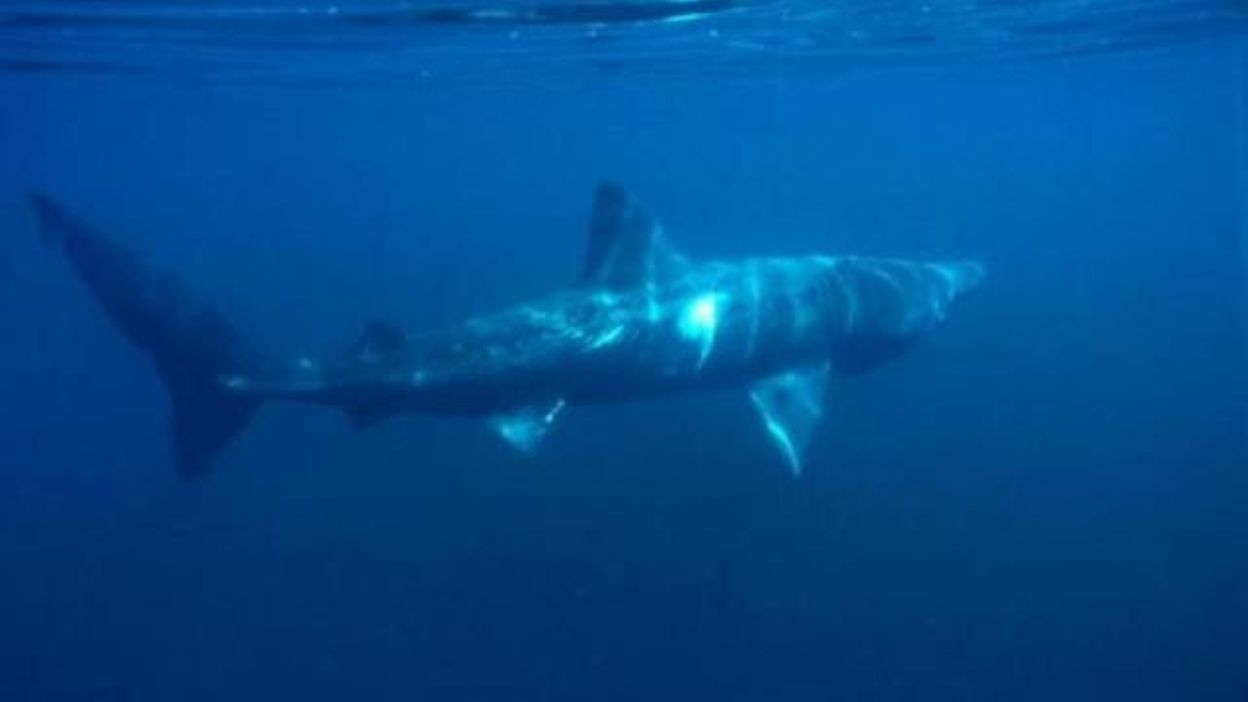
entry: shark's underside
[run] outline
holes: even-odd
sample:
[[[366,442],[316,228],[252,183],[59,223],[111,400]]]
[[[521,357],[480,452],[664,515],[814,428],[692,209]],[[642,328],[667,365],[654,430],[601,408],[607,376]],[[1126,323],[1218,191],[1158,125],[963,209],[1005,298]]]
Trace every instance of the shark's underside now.
[[[327,361],[299,358],[279,363],[251,349],[217,312],[196,302],[175,279],[149,271],[138,258],[43,195],[31,196],[46,241],[61,248],[98,301],[126,336],[150,356],[172,394],[174,443],[180,472],[189,477],[203,472],[264,400],[280,399],[334,406],[362,426],[407,411],[484,417],[512,445],[531,451],[569,405],[613,402],[695,388],[745,387],[767,430],[793,472],[800,471],[803,450],[820,418],[828,373],[855,374],[895,357],[944,317],[950,302],[982,279],[983,267],[973,262],[938,263],[876,258],[818,256],[696,263],[672,249],[658,224],[620,187],[606,183],[597,190],[583,269],[576,285],[543,298],[428,333],[407,334],[385,323],[372,323],[345,356]]]

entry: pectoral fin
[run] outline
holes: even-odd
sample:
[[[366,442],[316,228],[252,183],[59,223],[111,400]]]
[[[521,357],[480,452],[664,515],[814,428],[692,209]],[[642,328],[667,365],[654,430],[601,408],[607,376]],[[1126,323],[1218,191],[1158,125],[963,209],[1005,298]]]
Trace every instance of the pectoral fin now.
[[[525,453],[532,453],[553,425],[566,403],[562,398],[548,403],[529,405],[504,414],[496,415],[490,419],[491,425],[500,436],[515,448]]]
[[[770,436],[780,450],[794,475],[800,475],[804,452],[822,415],[824,394],[827,383],[829,369],[826,364],[812,369],[781,374],[755,383],[749,388],[750,396]]]

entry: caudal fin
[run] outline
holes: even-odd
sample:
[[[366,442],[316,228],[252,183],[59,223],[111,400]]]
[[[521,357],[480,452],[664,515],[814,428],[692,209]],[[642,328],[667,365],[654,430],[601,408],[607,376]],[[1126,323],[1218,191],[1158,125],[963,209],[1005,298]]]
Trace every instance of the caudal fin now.
[[[177,470],[184,479],[204,474],[232,438],[242,429],[260,402],[257,398],[234,393],[220,383],[221,376],[253,369],[257,359],[218,312],[192,299],[178,279],[149,269],[135,254],[106,237],[44,194],[31,194],[31,202],[45,242],[61,250],[91,293],[124,336],[149,356],[169,390],[173,408],[172,431]]]

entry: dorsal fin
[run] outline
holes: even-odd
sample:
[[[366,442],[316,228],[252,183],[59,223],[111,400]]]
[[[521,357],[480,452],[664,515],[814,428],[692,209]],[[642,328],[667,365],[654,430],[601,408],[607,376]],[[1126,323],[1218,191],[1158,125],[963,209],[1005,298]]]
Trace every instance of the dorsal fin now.
[[[612,288],[626,288],[640,285],[670,276],[684,266],[686,260],[664,240],[661,228],[653,218],[630,194],[617,184],[603,181],[597,188],[590,222],[588,243],[581,279],[586,284]]]

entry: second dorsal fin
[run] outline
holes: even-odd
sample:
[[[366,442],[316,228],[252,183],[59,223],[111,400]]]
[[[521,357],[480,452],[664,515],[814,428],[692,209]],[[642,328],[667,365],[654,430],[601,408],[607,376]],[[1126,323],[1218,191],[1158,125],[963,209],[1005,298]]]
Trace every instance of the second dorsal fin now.
[[[637,286],[670,276],[684,266],[686,260],[665,241],[659,224],[633,197],[619,185],[611,182],[602,182],[596,190],[585,259],[581,277],[583,283],[611,288],[625,288]]]

